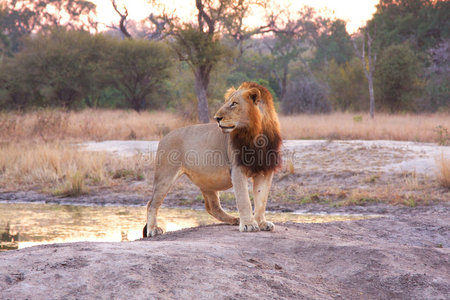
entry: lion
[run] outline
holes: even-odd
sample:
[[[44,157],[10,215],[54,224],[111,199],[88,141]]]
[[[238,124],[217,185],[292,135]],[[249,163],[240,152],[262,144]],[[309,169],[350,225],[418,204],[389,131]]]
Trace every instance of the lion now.
[[[273,175],[281,165],[281,156],[280,149],[282,141],[279,122],[270,92],[264,87],[254,82],[244,82],[237,90],[232,87],[225,93],[225,103],[216,113],[214,117],[217,123],[195,125],[177,129],[171,132],[161,140],[157,149],[153,193],[152,198],[147,205],[147,223],[144,228],[143,233],[144,237],[152,237],[163,233],[162,229],[157,225],[157,216],[158,210],[174,182],[180,175],[185,174],[201,191],[204,198],[206,211],[211,215],[222,222],[239,226],[240,232],[270,231],[274,230],[274,224],[266,220],[265,215],[266,204],[271,186]],[[219,198],[219,192],[232,188],[234,189],[239,218],[230,215],[222,209]],[[254,212],[249,198],[248,183],[250,177],[253,183]]]

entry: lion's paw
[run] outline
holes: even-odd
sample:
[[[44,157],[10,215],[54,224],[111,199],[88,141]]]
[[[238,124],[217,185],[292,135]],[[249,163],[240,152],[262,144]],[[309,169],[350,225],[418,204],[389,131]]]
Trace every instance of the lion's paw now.
[[[273,231],[275,226],[274,225],[272,222],[266,221],[264,221],[259,224],[259,227],[262,232],[263,231]]]
[[[148,237],[152,237],[163,234],[163,230],[159,227],[156,227],[148,231]]]
[[[242,232],[256,232],[260,230],[260,229],[256,221],[251,222],[253,223],[248,224],[240,223],[239,230]]]

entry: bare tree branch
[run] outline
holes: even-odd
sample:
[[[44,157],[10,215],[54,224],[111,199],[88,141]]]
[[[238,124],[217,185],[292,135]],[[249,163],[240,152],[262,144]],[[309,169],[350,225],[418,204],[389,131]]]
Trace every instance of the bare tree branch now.
[[[120,12],[120,11],[118,8],[115,0],[111,0],[111,2],[113,6],[114,9],[120,17],[120,21],[119,26],[121,32],[125,37],[130,39],[132,38],[126,27],[126,25],[128,14],[127,8],[124,5],[124,13]]]

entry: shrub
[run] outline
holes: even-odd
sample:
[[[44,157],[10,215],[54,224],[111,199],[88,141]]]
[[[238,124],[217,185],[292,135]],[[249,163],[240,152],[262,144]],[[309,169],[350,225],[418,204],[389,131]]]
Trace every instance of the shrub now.
[[[284,114],[305,113],[326,113],[330,112],[331,108],[327,98],[326,87],[312,78],[305,77],[294,80],[288,85],[286,94],[284,99],[282,102],[282,110]]]
[[[404,110],[416,110],[415,102],[420,96],[423,84],[419,78],[419,74],[421,70],[420,62],[417,56],[411,48],[406,44],[400,45],[393,45],[387,48],[383,53],[376,66],[375,79],[378,93],[374,93],[380,98],[376,101],[393,112]]]

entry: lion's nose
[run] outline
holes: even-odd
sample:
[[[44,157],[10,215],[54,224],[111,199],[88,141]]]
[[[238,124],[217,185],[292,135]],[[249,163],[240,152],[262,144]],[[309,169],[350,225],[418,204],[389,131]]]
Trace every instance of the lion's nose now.
[[[214,119],[218,122],[216,123],[220,123],[220,122],[223,118],[224,117],[215,116]]]

